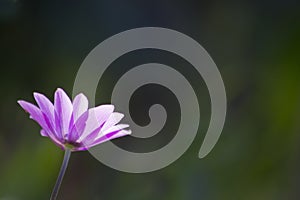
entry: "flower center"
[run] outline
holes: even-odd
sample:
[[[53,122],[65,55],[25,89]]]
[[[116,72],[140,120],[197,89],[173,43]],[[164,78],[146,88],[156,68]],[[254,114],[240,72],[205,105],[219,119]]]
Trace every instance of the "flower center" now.
[[[64,144],[66,148],[71,149],[72,149],[76,146],[74,144],[66,143]]]
[[[72,150],[73,149],[77,147],[80,147],[81,144],[76,142],[70,141],[65,140],[64,145],[65,147]]]

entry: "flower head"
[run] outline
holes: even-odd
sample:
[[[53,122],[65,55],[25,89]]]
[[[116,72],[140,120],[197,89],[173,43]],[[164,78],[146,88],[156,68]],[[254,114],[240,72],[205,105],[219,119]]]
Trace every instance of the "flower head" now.
[[[38,93],[33,93],[38,106],[36,106],[28,102],[22,100],[18,101],[21,107],[30,114],[30,117],[40,125],[42,129],[40,132],[42,136],[48,137],[57,145],[63,149],[70,149],[73,151],[79,151],[86,150],[96,145],[112,139],[132,134],[130,130],[126,130],[124,129],[130,126],[126,124],[118,124],[124,115],[114,111],[114,105],[100,105],[100,106],[88,109],[88,100],[84,94],[77,94],[72,103],[67,94],[62,89],[58,88],[55,93],[54,98],[54,106],[49,99],[42,94]]]

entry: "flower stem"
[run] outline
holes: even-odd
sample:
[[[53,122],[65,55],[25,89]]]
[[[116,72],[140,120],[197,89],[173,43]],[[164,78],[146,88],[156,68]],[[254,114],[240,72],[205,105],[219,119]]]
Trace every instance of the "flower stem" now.
[[[67,148],[66,148],[64,156],[64,158],[59,174],[54,187],[51,195],[50,200],[55,200],[57,198],[58,192],[62,182],[62,180],[64,176],[66,169],[68,165],[69,159],[71,154],[71,150]]]

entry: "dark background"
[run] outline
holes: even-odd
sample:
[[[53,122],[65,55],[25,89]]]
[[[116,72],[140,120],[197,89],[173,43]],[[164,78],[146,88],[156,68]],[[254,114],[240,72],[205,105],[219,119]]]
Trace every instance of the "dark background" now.
[[[152,199],[171,200],[183,199],[194,200],[202,199],[217,200],[222,199],[235,200],[264,200],[299,199],[300,165],[299,117],[300,107],[300,63],[299,59],[300,47],[300,5],[298,1],[287,0],[239,1],[170,1],[162,0],[145,1],[137,0],[133,1],[59,0],[46,1],[12,0],[0,0],[0,61],[1,65],[0,137],[0,200],[49,199],[64,153],[48,139],[39,136],[39,128],[15,102],[19,99],[33,101],[32,92],[37,91],[42,92],[52,99],[56,87],[62,87],[70,96],[78,68],[83,60],[94,47],[107,38],[124,30],[147,26],[158,26],[172,29],[185,33],[199,42],[210,54],[219,68],[225,84],[228,101],[228,111],[226,123],[220,139],[212,152],[200,161],[197,156],[210,117],[209,98],[205,85],[200,77],[192,77],[191,83],[199,79],[201,84],[194,86],[197,91],[201,91],[202,121],[198,135],[194,143],[182,157],[171,165],[161,170],[145,174],[129,174],[110,169],[99,162],[87,152],[73,153],[58,199],[148,200]],[[124,66],[132,66],[138,59],[147,61],[159,60],[163,63],[178,64],[176,56],[165,55],[160,52],[143,52],[141,56],[130,56],[122,62],[116,61],[115,66],[108,71],[102,88],[98,88],[97,103],[109,102],[112,83]],[[177,117],[170,117],[164,135],[142,145],[137,141],[131,148],[137,151],[149,150],[154,144],[158,148],[172,138],[171,130],[176,130]],[[169,94],[156,101],[169,102],[177,109],[178,103],[166,88],[153,86],[138,94],[132,101],[149,103],[156,102],[155,98],[142,98],[142,94],[151,96],[151,92],[160,91],[156,97]],[[132,112],[143,119],[138,123],[146,123],[143,113],[139,113],[132,103]],[[191,73],[193,69],[187,69],[186,73]]]

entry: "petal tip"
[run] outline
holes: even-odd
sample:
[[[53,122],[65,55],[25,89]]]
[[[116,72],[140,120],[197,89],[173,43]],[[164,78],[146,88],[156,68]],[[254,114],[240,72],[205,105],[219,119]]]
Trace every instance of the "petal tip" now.
[[[128,132],[125,134],[130,135],[132,134],[132,131],[130,130],[125,130]]]
[[[33,92],[34,99],[35,98],[41,96],[42,94],[38,92]]]
[[[23,108],[24,108],[24,106],[25,106],[29,103],[23,100],[18,100],[17,103]]]
[[[65,91],[61,88],[57,88],[55,92],[55,94],[60,93],[65,93]]]
[[[34,92],[33,95],[34,99],[38,102],[39,99],[46,98],[43,94],[36,92]]]

